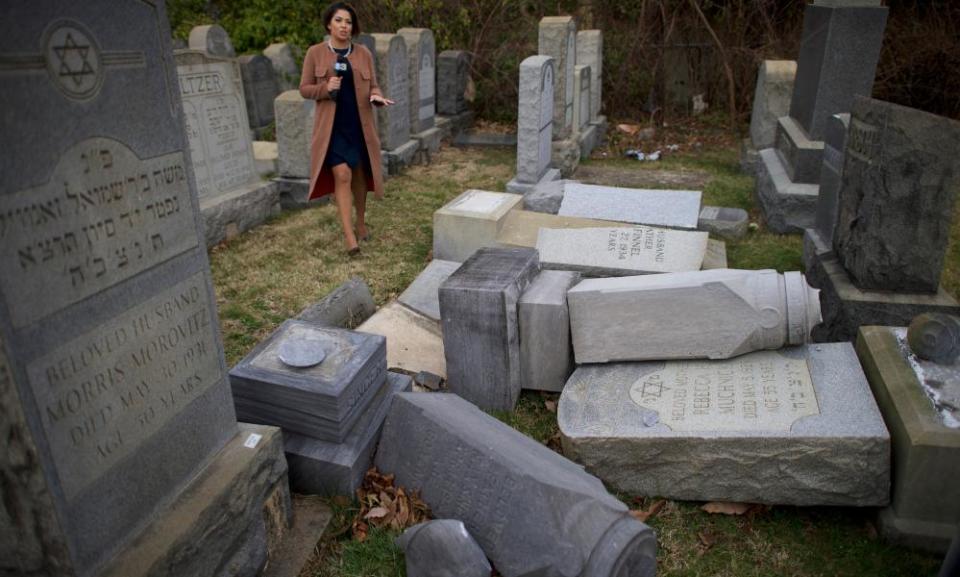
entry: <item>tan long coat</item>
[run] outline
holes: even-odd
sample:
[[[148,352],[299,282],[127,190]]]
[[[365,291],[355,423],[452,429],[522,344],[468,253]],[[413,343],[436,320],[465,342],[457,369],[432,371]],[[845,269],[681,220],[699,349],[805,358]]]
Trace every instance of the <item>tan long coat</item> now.
[[[310,47],[305,57],[299,90],[304,99],[316,100],[313,133],[311,143],[311,171],[309,200],[334,192],[333,172],[323,164],[330,141],[336,108],[336,102],[330,99],[327,87],[327,79],[335,75],[336,55],[325,42]],[[366,47],[355,43],[348,59],[352,68],[360,119],[372,174],[366,174],[367,189],[379,197],[383,194],[380,145],[373,108],[369,100],[371,95],[382,95],[377,82],[372,55]]]

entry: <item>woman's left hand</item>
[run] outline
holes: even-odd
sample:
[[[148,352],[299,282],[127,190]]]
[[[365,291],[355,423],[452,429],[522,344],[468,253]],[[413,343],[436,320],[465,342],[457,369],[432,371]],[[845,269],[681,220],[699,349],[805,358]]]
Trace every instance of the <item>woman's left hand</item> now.
[[[371,95],[370,100],[371,104],[375,106],[387,106],[395,104],[395,101],[376,95]]]

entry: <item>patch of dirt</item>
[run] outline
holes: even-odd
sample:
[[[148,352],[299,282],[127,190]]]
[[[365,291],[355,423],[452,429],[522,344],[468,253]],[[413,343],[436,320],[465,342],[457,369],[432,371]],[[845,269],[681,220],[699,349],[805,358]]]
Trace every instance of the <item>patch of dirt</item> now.
[[[707,171],[694,170],[632,169],[634,168],[596,165],[582,165],[577,168],[571,178],[584,183],[632,188],[666,188],[690,190],[702,190],[711,179],[711,175]]]

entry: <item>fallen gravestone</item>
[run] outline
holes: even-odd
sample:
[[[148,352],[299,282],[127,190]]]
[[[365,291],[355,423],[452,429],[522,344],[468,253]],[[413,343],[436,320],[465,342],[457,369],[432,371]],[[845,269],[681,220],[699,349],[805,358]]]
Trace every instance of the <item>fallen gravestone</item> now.
[[[284,449],[290,469],[290,485],[292,490],[300,494],[339,495],[353,496],[362,483],[364,475],[370,467],[383,422],[395,394],[411,390],[411,377],[392,372],[386,372],[386,381],[369,406],[342,443],[337,443],[316,439],[288,431],[284,431]]]
[[[709,238],[701,270],[722,269],[728,268],[726,248],[726,243],[718,240],[710,239]]]
[[[438,321],[418,313],[396,302],[389,302],[356,329],[361,332],[380,335],[387,339],[387,366],[413,373],[426,371],[445,378],[447,373],[443,341]]]
[[[774,270],[744,270],[723,269],[716,270],[585,280],[567,292],[573,345],[577,363],[602,363],[619,361],[699,358],[724,359],[763,349],[773,349],[810,342],[812,327],[821,321],[818,291],[809,287],[800,272],[778,273]]]
[[[655,273],[692,271],[701,269],[707,246],[708,236],[707,232],[674,230],[640,226],[629,228],[608,227],[559,230],[540,228],[537,245],[543,269],[570,270],[582,272],[586,276],[624,276]]]
[[[437,516],[461,520],[503,577],[530,575],[564,575],[590,577],[643,577],[655,575],[656,540],[652,530],[629,515],[626,507],[608,493],[601,482],[577,465],[539,443],[480,411],[477,407],[453,394],[409,393],[397,395],[387,418],[375,462],[381,472],[395,474],[398,485],[422,492],[422,496]]]
[[[699,170],[682,169],[672,170],[645,169],[639,170],[633,167],[611,166],[600,164],[580,165],[571,178],[580,183],[639,189],[666,189],[699,190],[707,186],[711,179],[711,175],[705,171]]]
[[[576,272],[544,270],[538,275],[522,294],[518,302],[520,341],[521,380],[523,389],[561,391],[574,367],[570,336],[570,319],[567,303],[567,290],[579,282],[581,276]]]
[[[495,245],[497,236],[507,214],[522,202],[522,197],[514,194],[472,190],[467,190],[435,212],[433,218],[433,258],[459,262],[463,262],[479,248]]]
[[[461,264],[460,262],[441,260],[432,260],[418,276],[398,298],[401,303],[419,313],[439,322],[440,314],[438,290],[440,286]]]
[[[558,214],[564,216],[574,216],[673,228],[696,229],[700,212],[701,192],[695,191],[630,189],[592,185],[571,182],[564,187],[563,199]]]
[[[626,228],[633,228],[634,225],[609,221],[559,216],[551,214],[515,209],[506,215],[496,238],[497,244],[504,246],[512,246],[536,248],[540,229],[569,229],[592,228],[609,228],[613,227]]]
[[[524,209],[531,211],[556,215],[559,211],[563,200],[565,189],[568,184],[578,182],[572,180],[564,179],[542,183],[536,185],[527,191],[523,193],[523,199]]]
[[[483,551],[477,543],[470,535],[462,521],[450,519],[437,519],[409,527],[395,542],[404,552],[407,575],[411,577],[489,577],[493,570]]]
[[[230,381],[239,418],[247,422],[268,423],[312,438],[342,443],[381,387],[386,369],[386,346],[384,337],[340,329],[322,327],[298,320],[287,320],[272,335],[258,345],[230,371]],[[295,361],[284,355],[291,344],[299,346],[301,354]]]
[[[890,474],[890,438],[850,343],[832,343],[756,352],[723,361],[660,361],[579,366],[565,386],[558,406],[558,423],[566,451],[615,490],[632,494],[686,500],[711,500],[810,506],[883,506],[889,502]]]
[[[353,329],[368,319],[377,310],[369,288],[365,282],[359,277],[352,277],[340,285],[319,301],[306,307],[297,315],[296,319],[317,325]]]
[[[0,423],[4,446],[0,453],[0,575],[43,575],[193,577],[226,573],[256,575],[285,531],[289,514],[289,497],[279,429],[237,424],[227,380],[205,245],[169,33],[170,26],[162,3],[44,0],[27,4],[5,4],[0,24],[0,50],[4,88],[0,93],[0,132],[11,143],[0,156],[0,362]]]
[[[881,533],[890,540],[914,547],[941,552],[946,551],[956,531],[957,521],[960,516],[960,486],[956,481],[960,471],[960,396],[960,363],[941,364],[921,359],[913,355],[903,328],[865,326],[860,329],[856,348],[881,411],[890,428],[892,440],[893,462],[891,504],[879,514]]]
[[[722,239],[731,240],[737,240],[743,238],[747,232],[749,221],[749,216],[747,212],[740,208],[705,206],[700,209],[697,226],[698,230],[704,230]]]
[[[525,248],[480,248],[440,286],[439,295],[444,351],[450,390],[486,410],[513,410],[521,389],[520,351],[517,306],[520,296],[540,270],[536,250]]]

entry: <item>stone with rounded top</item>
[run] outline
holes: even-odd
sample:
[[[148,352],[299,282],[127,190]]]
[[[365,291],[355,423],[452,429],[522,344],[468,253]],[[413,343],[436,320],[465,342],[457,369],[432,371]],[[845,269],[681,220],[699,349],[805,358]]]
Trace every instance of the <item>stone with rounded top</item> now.
[[[203,51],[209,55],[227,58],[233,58],[237,56],[228,33],[223,27],[217,24],[212,25],[203,25],[192,28],[189,34],[188,44],[190,49]]]
[[[915,317],[908,327],[907,338],[911,350],[919,357],[923,359],[943,364],[953,363],[960,355],[960,317],[941,313],[925,313]]]

